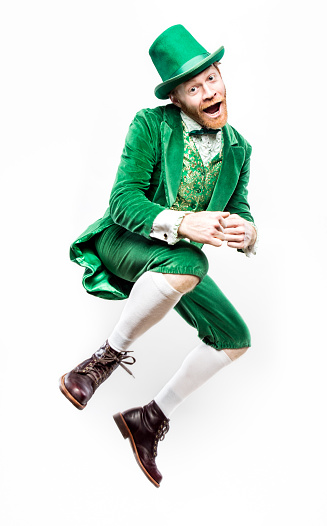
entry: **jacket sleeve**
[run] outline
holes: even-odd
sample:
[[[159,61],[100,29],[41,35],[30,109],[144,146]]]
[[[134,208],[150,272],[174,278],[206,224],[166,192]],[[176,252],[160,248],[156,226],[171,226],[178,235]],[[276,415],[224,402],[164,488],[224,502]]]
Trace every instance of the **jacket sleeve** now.
[[[151,202],[147,197],[147,193],[150,187],[152,174],[158,161],[160,144],[160,125],[159,120],[156,116],[147,115],[146,110],[142,110],[136,116],[129,129],[117,174],[110,197],[109,207],[111,216],[114,222],[131,231],[151,239],[150,234],[155,217],[166,208],[158,204]]]
[[[255,223],[253,218],[250,211],[250,207],[247,198],[248,194],[248,190],[247,188],[249,180],[250,174],[250,159],[252,148],[247,142],[246,147],[245,158],[240,174],[238,182],[234,191],[230,199],[225,208],[226,211],[230,212],[230,214],[237,214],[248,221]]]

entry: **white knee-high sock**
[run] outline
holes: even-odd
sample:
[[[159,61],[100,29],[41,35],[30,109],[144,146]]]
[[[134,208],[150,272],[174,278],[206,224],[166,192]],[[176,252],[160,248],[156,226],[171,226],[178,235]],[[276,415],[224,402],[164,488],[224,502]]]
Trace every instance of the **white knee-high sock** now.
[[[114,330],[108,339],[109,346],[118,351],[126,351],[133,341],[134,341],[151,327],[160,321],[179,301],[183,294],[174,289],[168,282],[164,274],[148,271],[143,274],[135,283],[122,313],[119,321]]]
[[[157,404],[168,419],[173,412],[181,403],[188,396],[202,385],[221,369],[233,361],[228,356],[223,350],[217,350],[201,342],[195,349],[191,351],[182,364],[180,368],[171,379],[163,388],[154,399]]]

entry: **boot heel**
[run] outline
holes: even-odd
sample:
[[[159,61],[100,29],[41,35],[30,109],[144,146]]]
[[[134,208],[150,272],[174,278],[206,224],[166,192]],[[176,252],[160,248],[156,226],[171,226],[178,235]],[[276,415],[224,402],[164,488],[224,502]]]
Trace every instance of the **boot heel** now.
[[[113,418],[121,433],[124,438],[124,439],[129,438],[129,433],[126,425],[122,415],[120,414],[122,413],[118,413],[114,415]]]

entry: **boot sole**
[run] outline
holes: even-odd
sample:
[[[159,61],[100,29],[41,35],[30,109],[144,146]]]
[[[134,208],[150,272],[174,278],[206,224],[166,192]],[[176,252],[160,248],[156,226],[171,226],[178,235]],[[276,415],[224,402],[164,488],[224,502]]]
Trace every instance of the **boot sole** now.
[[[118,413],[113,416],[113,418],[122,435],[124,439],[128,438],[130,442],[135,458],[138,464],[146,476],[157,488],[161,486],[154,480],[144,467],[138,454],[136,444],[123,416],[121,413]]]
[[[67,373],[61,377],[60,380],[59,384],[59,388],[62,393],[77,409],[82,410],[86,407],[87,404],[83,405],[78,402],[71,394],[67,389],[64,382],[64,379]]]

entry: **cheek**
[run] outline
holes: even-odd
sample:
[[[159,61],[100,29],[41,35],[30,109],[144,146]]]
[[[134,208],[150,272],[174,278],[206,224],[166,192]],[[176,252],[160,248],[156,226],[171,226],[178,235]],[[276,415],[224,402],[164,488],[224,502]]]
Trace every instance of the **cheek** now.
[[[201,93],[197,93],[196,96],[192,97],[191,101],[190,99],[190,104],[194,110],[199,110],[201,107],[203,101],[202,99],[202,95]]]
[[[217,82],[215,84],[215,88],[219,93],[224,94],[225,90],[225,86],[223,81],[221,77],[220,76],[217,80]]]
[[[198,112],[200,107],[200,103],[196,101],[192,101],[190,105],[190,109],[191,108],[193,112]]]
[[[199,102],[193,98],[191,99],[184,100],[184,107],[188,109],[188,111],[193,112],[197,112],[199,108]]]
[[[220,88],[220,92],[225,98],[226,94],[226,91],[225,86],[223,82],[221,82]]]

